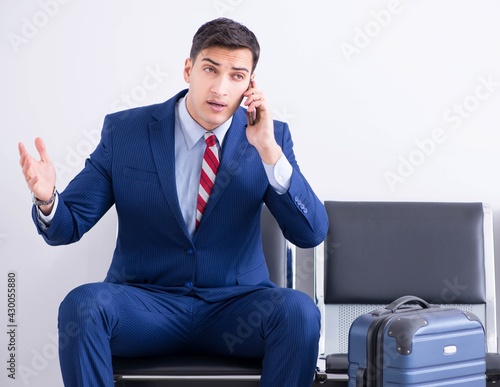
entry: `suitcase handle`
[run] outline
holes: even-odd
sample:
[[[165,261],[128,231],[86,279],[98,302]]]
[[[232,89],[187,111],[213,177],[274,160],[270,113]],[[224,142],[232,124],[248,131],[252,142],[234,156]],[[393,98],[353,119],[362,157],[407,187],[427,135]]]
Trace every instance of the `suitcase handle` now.
[[[384,308],[376,311],[375,310],[373,314],[378,316],[387,314],[394,313],[404,305],[409,303],[416,304],[420,305],[421,307],[426,309],[432,307],[429,303],[424,300],[420,298],[415,296],[408,295],[406,296],[400,297]]]
[[[409,303],[415,303],[419,305],[423,308],[431,308],[431,305],[427,302],[419,297],[408,295],[409,296],[404,296],[397,299],[390,304],[385,307],[393,313],[397,311],[402,306]]]

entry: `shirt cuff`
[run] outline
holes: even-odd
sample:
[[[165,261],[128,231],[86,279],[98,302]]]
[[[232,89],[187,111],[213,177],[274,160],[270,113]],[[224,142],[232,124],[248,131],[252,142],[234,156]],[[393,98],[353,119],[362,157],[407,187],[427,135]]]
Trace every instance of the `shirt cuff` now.
[[[51,211],[48,215],[44,215],[37,206],[37,209],[36,207],[37,215],[37,216],[39,220],[45,227],[49,227],[55,214],[55,211],[57,207],[58,203],[58,194],[56,193],[55,199],[53,207]]]
[[[291,177],[293,172],[293,168],[283,153],[279,160],[273,165],[263,163],[270,185],[274,188],[277,193],[282,194],[286,193],[290,187]]]

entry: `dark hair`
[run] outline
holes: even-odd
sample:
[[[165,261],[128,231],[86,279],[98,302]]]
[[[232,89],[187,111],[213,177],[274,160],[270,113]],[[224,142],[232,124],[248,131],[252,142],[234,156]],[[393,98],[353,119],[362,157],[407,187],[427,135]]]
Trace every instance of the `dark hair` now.
[[[252,73],[255,69],[260,56],[260,47],[255,34],[243,25],[230,19],[224,18],[218,18],[203,24],[198,30],[194,36],[190,53],[190,57],[193,62],[202,50],[211,47],[221,47],[231,49],[235,49],[248,48],[252,53],[253,62]]]

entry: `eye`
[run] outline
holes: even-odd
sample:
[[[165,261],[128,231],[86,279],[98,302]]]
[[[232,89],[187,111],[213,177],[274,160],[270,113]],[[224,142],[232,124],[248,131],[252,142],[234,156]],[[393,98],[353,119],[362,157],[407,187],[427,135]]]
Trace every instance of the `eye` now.
[[[215,73],[215,69],[212,67],[205,67],[204,70],[205,72],[210,73]]]
[[[244,80],[245,76],[242,74],[235,74],[234,73],[233,78],[239,81]]]

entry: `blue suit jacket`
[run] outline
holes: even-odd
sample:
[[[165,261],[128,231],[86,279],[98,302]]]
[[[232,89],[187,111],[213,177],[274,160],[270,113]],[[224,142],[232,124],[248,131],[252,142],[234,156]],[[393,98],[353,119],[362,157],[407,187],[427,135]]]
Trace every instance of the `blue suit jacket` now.
[[[175,107],[176,101],[187,93],[185,89],[165,103],[128,110],[106,116],[100,142],[83,169],[60,195],[58,207],[50,227],[44,229],[36,222],[37,226],[47,243],[54,245],[67,244],[79,240],[114,204],[118,215],[118,233],[116,247],[106,281],[160,289],[182,294],[193,290],[201,297],[208,300],[222,300],[264,286],[275,286],[270,282],[261,243],[260,214],[262,203],[266,204],[277,220],[286,238],[296,245],[305,248],[317,245],[324,239],[329,224],[324,207],[300,172],[292,148],[292,141],[287,124],[275,120],[275,137],[293,168],[291,186],[286,194],[280,195],[270,186],[258,152],[247,140],[245,109],[238,108],[223,144],[220,165],[215,185],[198,229],[192,238],[188,232],[181,213],[176,190],[174,141]]]

